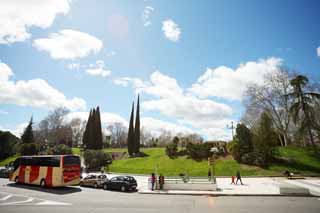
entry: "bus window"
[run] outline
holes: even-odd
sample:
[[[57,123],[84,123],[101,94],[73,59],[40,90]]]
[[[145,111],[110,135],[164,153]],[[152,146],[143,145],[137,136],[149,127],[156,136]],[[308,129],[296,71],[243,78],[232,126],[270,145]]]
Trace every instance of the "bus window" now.
[[[66,156],[62,157],[64,158],[64,165],[80,165],[80,158],[77,156]]]
[[[18,158],[14,161],[13,166],[13,171],[17,170],[20,165],[20,158]]]

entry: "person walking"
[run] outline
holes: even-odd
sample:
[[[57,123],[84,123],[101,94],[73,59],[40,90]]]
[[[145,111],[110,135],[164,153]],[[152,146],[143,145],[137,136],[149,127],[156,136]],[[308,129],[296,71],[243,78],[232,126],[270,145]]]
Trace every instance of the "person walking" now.
[[[236,181],[236,185],[240,179],[241,186],[242,185],[243,185],[240,173],[239,169],[236,173],[236,179],[237,177]]]
[[[164,177],[161,173],[159,177],[159,182],[160,190],[164,189],[163,188],[164,182]]]
[[[153,172],[151,175],[151,189],[153,192],[155,184],[156,180],[155,174]]]
[[[231,184],[236,184],[235,181],[236,178],[233,174],[231,177]]]
[[[209,168],[208,173],[208,180],[211,181],[211,170]]]

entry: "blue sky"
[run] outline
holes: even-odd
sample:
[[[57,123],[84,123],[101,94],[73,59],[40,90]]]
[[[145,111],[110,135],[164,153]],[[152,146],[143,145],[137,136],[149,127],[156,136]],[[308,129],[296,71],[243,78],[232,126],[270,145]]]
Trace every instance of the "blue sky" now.
[[[307,75],[319,82],[320,54],[319,1],[291,1],[287,0],[261,1],[209,1],[155,0],[139,1],[119,0],[111,1],[59,0],[52,2],[44,0],[34,3],[8,0],[0,2],[0,103],[0,129],[19,131],[33,114],[36,123],[56,106],[65,106],[71,110],[70,117],[80,116],[84,119],[90,108],[99,105],[104,113],[104,124],[108,125],[114,122],[121,122],[125,124],[129,117],[131,104],[139,91],[141,95],[143,124],[151,131],[157,132],[163,129],[173,130],[174,134],[181,132],[196,132],[209,139],[229,139],[232,133],[225,128],[227,123],[239,120],[242,113],[241,95],[247,83],[259,83],[263,75],[281,66],[285,66]]]

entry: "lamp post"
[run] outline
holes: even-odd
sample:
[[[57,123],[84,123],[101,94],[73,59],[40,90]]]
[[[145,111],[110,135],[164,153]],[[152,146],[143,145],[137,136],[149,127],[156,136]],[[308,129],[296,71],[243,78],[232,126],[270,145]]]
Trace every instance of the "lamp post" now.
[[[218,153],[219,151],[217,147],[212,147],[210,150],[211,154],[212,152],[212,157],[210,159],[210,163],[211,169],[210,167],[211,171],[211,178],[213,178],[214,185],[215,183],[216,185],[216,180],[215,176],[214,165],[215,161],[214,163],[214,155]]]
[[[230,129],[231,129],[232,133],[232,139],[234,139],[234,132],[235,126],[234,128],[234,123],[235,122],[231,121],[231,125],[228,125],[227,123],[227,128]]]

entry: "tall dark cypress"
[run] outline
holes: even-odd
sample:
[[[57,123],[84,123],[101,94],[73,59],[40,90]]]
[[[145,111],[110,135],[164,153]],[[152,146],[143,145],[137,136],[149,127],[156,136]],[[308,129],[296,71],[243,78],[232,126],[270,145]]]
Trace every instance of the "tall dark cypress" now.
[[[95,126],[94,130],[96,138],[95,139],[95,149],[102,149],[103,144],[102,141],[102,132],[101,123],[100,112],[99,105],[96,110]]]
[[[134,138],[134,153],[139,153],[140,151],[140,118],[139,101],[139,93],[138,96],[137,102],[136,119],[135,123]]]
[[[87,120],[87,121],[84,133],[83,132],[82,144],[83,142],[83,147],[87,149],[88,149],[89,139],[89,128],[92,115],[92,111],[91,109]]]
[[[34,143],[33,129],[32,128],[33,123],[33,119],[31,116],[31,118],[28,125],[25,129],[21,137],[21,140],[23,144],[32,143]]]
[[[132,107],[132,111],[131,111],[129,127],[128,132],[127,143],[128,151],[129,155],[132,155],[134,151],[133,148],[134,150],[134,125],[133,127],[134,119],[134,103],[133,101]]]

